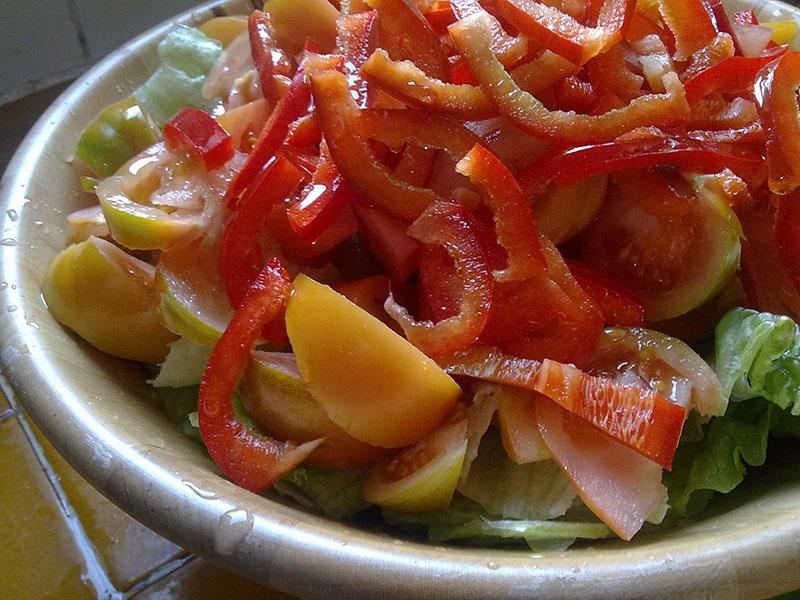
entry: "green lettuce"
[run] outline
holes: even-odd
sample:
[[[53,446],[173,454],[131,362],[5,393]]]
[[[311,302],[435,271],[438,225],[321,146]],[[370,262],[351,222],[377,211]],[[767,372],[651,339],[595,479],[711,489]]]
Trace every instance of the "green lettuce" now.
[[[704,508],[715,492],[728,493],[742,482],[748,466],[757,467],[765,462],[770,435],[775,436],[800,435],[800,335],[797,324],[787,317],[738,308],[727,313],[717,326],[715,338],[715,368],[725,396],[732,399],[724,416],[713,418],[698,431],[694,426],[684,434],[673,461],[672,471],[665,474],[671,508],[684,515],[696,514]]]
[[[600,539],[610,536],[610,530],[605,525],[596,521],[505,519],[491,516],[476,503],[457,494],[449,508],[443,510],[418,513],[403,513],[385,509],[382,514],[388,523],[398,528],[414,533],[426,532],[430,541],[439,542],[457,540],[467,543],[483,545],[497,545],[526,542],[533,551],[567,549],[577,539]]]
[[[365,470],[324,471],[303,465],[296,468],[274,485],[275,489],[281,493],[291,497],[301,503],[318,509],[328,516],[337,519],[346,519],[363,510],[369,506],[363,499],[361,491],[365,477]]]
[[[213,348],[196,344],[185,338],[181,338],[169,344],[169,351],[164,361],[161,365],[157,376],[150,383],[157,388],[167,387],[172,388],[178,388],[199,385]]]
[[[158,47],[158,53],[161,64],[145,83],[135,90],[133,96],[160,128],[181,109],[185,107],[199,108],[210,112],[218,103],[218,99],[208,99],[203,97],[202,90],[206,78],[214,63],[223,51],[222,44],[203,34],[200,30],[179,25],[172,29],[160,43]]]

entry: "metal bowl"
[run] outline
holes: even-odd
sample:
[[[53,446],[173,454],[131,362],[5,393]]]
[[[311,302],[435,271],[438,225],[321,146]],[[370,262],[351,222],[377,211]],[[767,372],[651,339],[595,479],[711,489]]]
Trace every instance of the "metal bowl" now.
[[[780,465],[778,470],[759,470],[749,484],[717,503],[716,511],[667,531],[640,534],[633,543],[610,541],[554,553],[434,545],[397,538],[391,531],[369,531],[320,517],[276,498],[257,496],[226,481],[200,447],[174,429],[153,400],[140,367],[97,352],[53,320],[40,297],[39,284],[46,265],[66,242],[65,216],[86,204],[71,157],[82,128],[106,105],[124,97],[156,67],[156,45],[171,24],[162,24],[109,56],[65,91],[39,121],[18,150],[0,184],[1,246],[0,360],[15,391],[52,443],[85,478],[129,514],[168,538],[261,583],[306,597],[421,598],[695,597],[750,598],[773,595],[800,588],[800,466]],[[176,18],[180,23],[195,24],[219,14],[247,13],[254,7],[244,0],[212,2]],[[776,1],[756,6],[764,18],[800,17],[800,10]]]

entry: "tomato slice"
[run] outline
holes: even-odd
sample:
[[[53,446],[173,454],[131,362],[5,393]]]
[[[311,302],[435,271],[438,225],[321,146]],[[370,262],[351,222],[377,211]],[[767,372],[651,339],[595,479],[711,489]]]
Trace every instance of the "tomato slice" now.
[[[668,178],[660,172],[631,172],[615,176],[607,200],[596,221],[586,232],[583,242],[583,260],[615,275],[625,282],[642,301],[647,320],[657,321],[681,315],[702,304],[717,293],[735,273],[739,262],[741,226],[736,216],[727,204],[716,195],[706,194],[699,196],[680,178]]]
[[[369,502],[405,512],[417,512],[441,509],[448,506],[456,489],[467,449],[467,420],[463,418],[438,429],[413,446],[402,451],[390,461],[374,468],[365,482],[363,490],[364,499]]]
[[[639,530],[648,516],[656,510],[666,493],[666,489],[661,483],[662,470],[658,465],[608,437],[592,426],[561,408],[553,402],[545,398],[537,398],[536,403],[536,413],[541,434],[556,460],[564,469],[577,488],[579,495],[589,508],[619,536],[627,542]]]

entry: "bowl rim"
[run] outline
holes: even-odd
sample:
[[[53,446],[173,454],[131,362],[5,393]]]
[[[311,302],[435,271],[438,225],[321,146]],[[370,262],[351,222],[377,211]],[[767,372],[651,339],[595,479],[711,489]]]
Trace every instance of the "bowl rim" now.
[[[657,541],[627,545],[613,541],[602,548],[579,548],[562,553],[542,553],[429,545],[358,530],[242,490],[215,473],[202,480],[202,489],[183,476],[193,465],[169,463],[169,454],[120,442],[127,439],[111,423],[98,421],[74,384],[62,376],[40,333],[25,320],[25,307],[40,302],[38,283],[21,279],[21,269],[29,246],[18,244],[0,246],[0,281],[18,283],[5,289],[6,303],[20,310],[0,312],[0,363],[15,393],[53,444],[82,476],[118,506],[160,534],[243,575],[280,590],[312,597],[345,597],[355,592],[368,598],[403,596],[411,598],[566,597],[587,594],[593,597],[696,595],[775,594],[800,587],[800,500],[794,512],[765,515],[763,522],[727,532],[714,531],[713,540],[703,545],[691,540],[673,540],[667,552]],[[66,89],[36,123],[17,150],[0,182],[0,207],[4,236],[20,240],[27,220],[11,217],[11,211],[23,212],[39,157],[47,152],[47,143],[70,117],[70,110],[91,93],[95,83],[112,78],[117,65],[153,46],[174,23],[196,24],[221,12],[250,9],[259,3],[242,0],[217,0],[203,4],[153,28],[110,54]],[[779,2],[765,2],[800,15],[799,9]],[[189,516],[189,522],[175,518],[175,512]]]

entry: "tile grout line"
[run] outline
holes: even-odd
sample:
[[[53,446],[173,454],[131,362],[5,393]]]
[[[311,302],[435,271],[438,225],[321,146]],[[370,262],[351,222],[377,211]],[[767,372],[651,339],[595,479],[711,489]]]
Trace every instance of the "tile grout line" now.
[[[126,600],[141,592],[145,591],[163,579],[187,565],[199,559],[198,555],[192,554],[173,559],[152,570],[146,577],[132,586],[123,593],[123,599]]]
[[[5,394],[31,447],[55,494],[72,537],[80,552],[85,562],[87,571],[86,577],[94,588],[95,593],[100,597],[116,600],[124,598],[123,594],[116,589],[109,576],[91,540],[86,533],[80,520],[60,482],[59,478],[50,464],[45,455],[44,451],[23,414],[18,410],[19,404],[13,391],[5,376],[0,375],[0,388]]]

